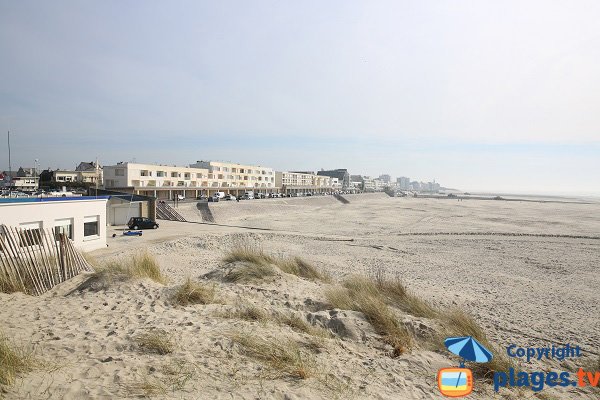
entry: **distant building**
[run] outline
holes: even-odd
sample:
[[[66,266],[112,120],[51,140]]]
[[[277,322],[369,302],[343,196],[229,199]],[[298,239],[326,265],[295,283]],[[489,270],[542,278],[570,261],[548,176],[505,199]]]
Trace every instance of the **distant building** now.
[[[288,172],[276,172],[276,186],[281,188],[282,193],[294,195],[294,194],[319,193],[326,193],[332,191],[332,178],[328,176],[321,176],[309,171],[292,171]]]
[[[326,176],[333,178],[337,178],[339,183],[341,184],[343,190],[344,190],[350,187],[350,176],[347,169],[337,169],[333,170],[321,170],[317,172],[317,175]]]
[[[39,177],[35,173],[35,168],[21,167],[16,171],[2,171],[2,179],[0,179],[0,187],[13,190],[27,192],[33,192],[39,188]]]
[[[410,190],[410,178],[406,177],[401,177],[397,178],[397,185],[399,189],[404,190]]]
[[[392,180],[390,175],[388,174],[381,174],[378,179],[384,184],[388,185],[390,184]]]

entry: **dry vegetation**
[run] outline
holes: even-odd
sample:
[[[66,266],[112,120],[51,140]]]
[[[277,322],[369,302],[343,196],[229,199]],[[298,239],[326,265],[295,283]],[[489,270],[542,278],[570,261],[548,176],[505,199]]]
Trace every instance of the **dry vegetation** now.
[[[371,278],[360,276],[353,276],[343,282],[343,286],[330,289],[326,291],[326,296],[331,305],[337,308],[353,310],[362,312],[378,333],[383,336],[383,340],[394,347],[394,355],[400,354],[408,349],[413,342],[412,336],[398,320],[389,306],[394,307],[410,315],[432,319],[437,321],[441,327],[440,332],[430,339],[436,349],[444,350],[443,341],[445,337],[458,336],[472,336],[495,355],[489,363],[478,363],[472,366],[477,376],[488,379],[494,371],[507,370],[513,366],[513,362],[506,357],[490,343],[481,327],[465,312],[459,309],[443,309],[435,307],[407,290],[399,277],[388,279],[380,268],[373,273]]]
[[[140,348],[145,351],[162,355],[172,353],[175,349],[175,343],[170,334],[163,330],[152,330],[136,337],[135,340]]]
[[[282,272],[315,281],[329,282],[331,277],[320,271],[315,267],[299,257],[288,258],[274,257],[265,253],[261,248],[245,243],[233,249],[222,258],[226,263],[243,262],[248,264],[231,272],[227,277],[229,282],[241,282],[253,280],[260,280],[275,275],[274,267],[279,268]]]
[[[18,292],[28,293],[28,288],[19,281],[13,278],[7,274],[5,274],[3,270],[0,270],[0,292],[8,294]]]
[[[377,289],[372,281],[367,278],[355,276],[344,282],[344,286],[328,289],[325,294],[327,299],[333,307],[337,308],[362,312],[378,334],[380,334],[385,342],[391,346],[393,350],[393,356],[397,356],[406,352],[411,347],[413,340],[411,335],[407,329],[397,318],[394,312],[385,302],[383,297]]]
[[[290,339],[268,338],[263,338],[258,336],[239,333],[234,333],[229,336],[233,342],[241,346],[245,354],[263,363],[267,366],[275,373],[275,377],[285,376],[300,379],[306,379],[316,374],[317,365],[313,354],[302,348],[298,342]]]
[[[214,285],[208,285],[193,281],[189,277],[185,283],[178,288],[173,297],[173,300],[178,304],[184,306],[191,304],[210,304],[216,302],[216,287]]]
[[[224,278],[225,282],[240,283],[246,283],[256,281],[261,281],[276,276],[276,272],[273,266],[266,264],[258,264],[250,263],[241,266],[229,272]]]
[[[140,378],[139,381],[129,383],[124,385],[127,395],[133,397],[144,397],[165,396],[170,392],[175,392],[179,390],[183,390],[186,386],[196,375],[195,366],[191,365],[187,362],[182,360],[175,360],[162,366],[159,370],[159,374],[146,375]]]
[[[161,270],[157,262],[153,256],[147,252],[141,252],[125,260],[110,262],[106,264],[94,264],[95,272],[73,291],[81,291],[86,290],[99,291],[107,288],[114,282],[121,282],[133,279],[142,279],[147,278],[161,284],[166,284],[168,280]]]
[[[9,386],[15,383],[17,376],[35,369],[36,365],[36,361],[33,356],[32,352],[11,342],[1,331],[0,334],[0,390],[2,386]]]

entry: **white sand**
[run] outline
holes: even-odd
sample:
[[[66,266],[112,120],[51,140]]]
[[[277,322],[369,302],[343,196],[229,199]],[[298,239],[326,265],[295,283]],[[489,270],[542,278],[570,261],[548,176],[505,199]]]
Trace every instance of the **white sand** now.
[[[308,339],[286,327],[226,318],[218,315],[238,302],[253,303],[270,310],[294,310],[306,315],[316,303],[324,301],[324,285],[283,274],[272,283],[241,285],[217,283],[226,305],[176,307],[169,299],[173,291],[187,276],[196,278],[223,265],[222,255],[239,241],[255,242],[271,254],[302,257],[340,279],[352,273],[364,273],[379,267],[400,275],[415,293],[441,306],[461,306],[475,316],[490,338],[500,349],[510,344],[540,346],[556,343],[570,343],[596,353],[600,352],[600,316],[598,312],[600,273],[600,205],[489,201],[392,198],[382,195],[355,195],[346,206],[331,197],[225,202],[211,205],[217,224],[162,222],[159,231],[146,231],[142,237],[108,237],[109,247],[92,254],[102,261],[118,259],[144,247],[154,254],[170,281],[165,287],[150,281],[115,283],[107,291],[76,293],[64,296],[86,277],[78,277],[39,297],[0,294],[2,331],[19,342],[35,344],[39,355],[61,367],[55,371],[35,371],[25,376],[6,394],[6,398],[100,398],[135,397],[142,392],[130,390],[135,383],[165,379],[163,365],[187,364],[191,378],[174,391],[169,388],[166,398],[274,398],[278,399],[331,398],[439,398],[435,380],[438,368],[457,365],[450,355],[417,349],[399,358],[390,358],[374,333],[366,332],[365,341],[333,340],[315,357],[320,374],[307,380],[273,379],[262,364],[246,356],[226,336],[236,330],[268,337],[289,337],[301,342]],[[177,339],[177,349],[170,355],[149,355],[138,348],[132,338],[152,327],[166,329]],[[543,391],[559,398],[596,398],[598,392],[570,388]],[[524,366],[532,371],[550,367],[556,370],[583,366],[585,359],[561,366],[556,361]],[[180,205],[179,211],[189,220],[202,222],[194,202]],[[480,383],[471,398],[499,398],[488,384]],[[519,398],[519,392],[506,390],[505,395]]]

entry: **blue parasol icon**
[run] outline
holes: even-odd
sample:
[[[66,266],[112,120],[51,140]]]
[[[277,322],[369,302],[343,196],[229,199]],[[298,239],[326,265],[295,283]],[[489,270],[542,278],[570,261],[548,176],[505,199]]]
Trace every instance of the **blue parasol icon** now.
[[[464,368],[464,360],[482,363],[490,361],[493,357],[492,353],[471,336],[467,336],[465,337],[454,337],[446,338],[444,342],[445,345],[449,351],[463,358],[463,360],[460,365],[460,368]],[[458,387],[462,373],[459,373],[456,385]]]
[[[449,351],[463,358],[462,366],[465,360],[482,363],[489,362],[493,357],[492,353],[471,336],[467,336],[463,337],[454,337],[446,338],[444,342],[445,345]]]

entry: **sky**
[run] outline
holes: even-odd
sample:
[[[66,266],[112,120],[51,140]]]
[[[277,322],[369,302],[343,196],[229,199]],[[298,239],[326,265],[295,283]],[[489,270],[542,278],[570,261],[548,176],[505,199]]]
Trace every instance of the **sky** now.
[[[10,129],[12,166],[34,166],[37,159],[41,168],[74,168],[79,162],[97,159],[106,166],[121,161],[186,165],[199,160],[218,160],[257,164],[281,170],[310,170],[348,168],[352,174],[406,176],[416,180],[440,182],[443,186],[475,191],[600,194],[600,3],[596,1],[459,1],[198,1],[55,1],[0,0],[0,170],[8,168],[7,133]]]

